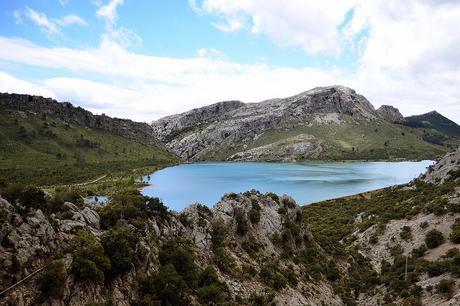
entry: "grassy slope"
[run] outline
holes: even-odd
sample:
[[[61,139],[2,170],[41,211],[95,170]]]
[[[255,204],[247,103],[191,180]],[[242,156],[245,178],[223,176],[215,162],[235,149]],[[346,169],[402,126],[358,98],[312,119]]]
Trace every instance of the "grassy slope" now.
[[[460,139],[451,137],[445,141],[443,145],[439,145],[427,142],[422,139],[425,130],[384,122],[372,122],[357,124],[349,123],[306,126],[290,126],[282,127],[265,132],[262,136],[249,145],[247,149],[253,148],[265,145],[302,134],[314,135],[318,139],[324,139],[329,144],[331,148],[327,153],[323,155],[324,159],[341,160],[360,160],[368,159],[372,160],[385,159],[431,159],[452,150],[460,143]],[[237,148],[232,150],[221,150],[227,154],[218,157],[225,158],[243,149]],[[432,130],[428,132],[435,135],[439,132]]]
[[[141,167],[162,167],[179,161],[177,157],[161,149],[150,147],[101,130],[91,129],[76,125],[68,124],[57,119],[29,113],[23,116],[16,112],[9,112],[1,111],[0,116],[0,178],[12,182],[17,182],[40,185],[72,183],[90,180],[108,173],[119,172]]]

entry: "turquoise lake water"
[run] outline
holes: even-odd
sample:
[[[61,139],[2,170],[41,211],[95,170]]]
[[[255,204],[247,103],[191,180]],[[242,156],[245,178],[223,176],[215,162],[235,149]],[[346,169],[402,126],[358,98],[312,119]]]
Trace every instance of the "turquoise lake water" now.
[[[242,192],[253,189],[264,193],[270,191],[277,193],[291,195],[300,205],[314,202],[367,191],[398,184],[406,183],[425,171],[432,161],[420,161],[418,162],[361,162],[339,163],[207,163],[185,164],[167,168],[151,174],[150,179],[144,178],[150,185],[143,189],[143,194],[160,198],[170,209],[178,211],[193,203],[199,203],[212,207],[225,193],[234,192]]]

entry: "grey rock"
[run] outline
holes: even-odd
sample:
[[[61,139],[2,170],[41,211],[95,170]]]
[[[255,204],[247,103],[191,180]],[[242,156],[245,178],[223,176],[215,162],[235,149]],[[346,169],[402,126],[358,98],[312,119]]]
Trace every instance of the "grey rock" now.
[[[92,227],[96,229],[100,229],[100,218],[98,214],[93,210],[92,211],[89,207],[85,207],[81,212],[81,214],[86,222],[88,224]]]
[[[64,202],[63,207],[64,205],[64,208],[71,211],[72,212],[78,212],[79,210],[79,208],[74,204],[70,202]]]
[[[399,109],[389,105],[382,105],[377,109],[377,113],[378,113],[380,117],[387,121],[391,122],[396,123],[402,122],[404,119],[403,115],[400,113]]]
[[[191,161],[204,160],[288,160],[316,158],[327,145],[318,139],[312,140],[313,136],[304,134],[299,138],[294,137],[281,143],[269,143],[274,150],[265,156],[262,151],[268,149],[261,146],[248,148],[263,134],[275,129],[281,130],[290,129],[297,126],[326,125],[332,123],[339,124],[345,120],[356,122],[375,120],[383,120],[366,98],[358,94],[352,89],[341,86],[331,86],[329,87],[319,87],[294,96],[283,99],[273,99],[255,103],[244,103],[237,101],[222,102],[176,115],[170,116],[154,121],[151,125],[158,138],[165,143],[167,148],[184,158]]]

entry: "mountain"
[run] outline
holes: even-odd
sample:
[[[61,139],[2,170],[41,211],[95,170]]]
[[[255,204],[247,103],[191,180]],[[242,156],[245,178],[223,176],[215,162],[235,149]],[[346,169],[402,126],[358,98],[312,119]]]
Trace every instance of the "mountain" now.
[[[165,117],[155,121],[151,125],[157,136],[169,149],[184,159],[191,161],[225,160],[290,161],[327,159],[331,160],[394,159],[410,159],[433,158],[454,148],[459,143],[458,139],[435,130],[424,131],[420,129],[398,124],[403,118],[397,109],[390,106],[383,106],[377,111],[366,98],[349,88],[341,86],[317,87],[289,98],[268,100],[257,103],[243,103],[239,101],[227,101],[196,109],[180,114]]]
[[[253,191],[227,194],[212,208],[194,204],[181,212],[171,212],[157,199],[141,196],[137,190],[118,190],[105,207],[84,204],[77,193],[63,190],[47,196],[37,188],[12,185],[0,185],[0,289],[8,289],[0,294],[0,304],[13,305],[236,305],[458,305],[460,301],[460,195],[457,191],[460,186],[460,149],[445,156],[424,175],[408,184],[299,207],[290,196]]]
[[[390,122],[400,122],[404,120],[404,119],[403,115],[399,112],[399,109],[389,105],[382,105],[377,109],[377,113],[381,116],[380,117]]]
[[[445,134],[460,137],[460,126],[454,122],[435,111],[432,111],[425,114],[412,116],[404,118],[403,123],[405,125],[412,127],[422,128],[433,129]]]
[[[143,167],[162,167],[178,162],[179,158],[173,154],[166,151],[163,145],[155,137],[151,128],[148,124],[135,122],[127,120],[95,115],[79,107],[75,107],[68,103],[60,103],[51,99],[34,96],[11,94],[0,94],[0,179],[10,182],[32,183],[39,185],[65,184],[80,182],[102,176]]]

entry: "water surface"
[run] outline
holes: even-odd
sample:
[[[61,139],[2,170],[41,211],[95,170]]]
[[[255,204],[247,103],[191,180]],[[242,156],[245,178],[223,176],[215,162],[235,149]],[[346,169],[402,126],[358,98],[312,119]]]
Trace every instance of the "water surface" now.
[[[419,162],[360,162],[338,163],[207,163],[185,164],[167,168],[156,172],[144,178],[150,185],[143,189],[143,194],[161,198],[170,209],[178,211],[193,203],[200,203],[212,207],[225,193],[234,192],[242,192],[253,189],[263,192],[271,191],[280,194],[289,194],[300,204],[308,204],[314,202],[367,191],[398,184],[407,183],[425,170],[433,161],[421,161]]]

